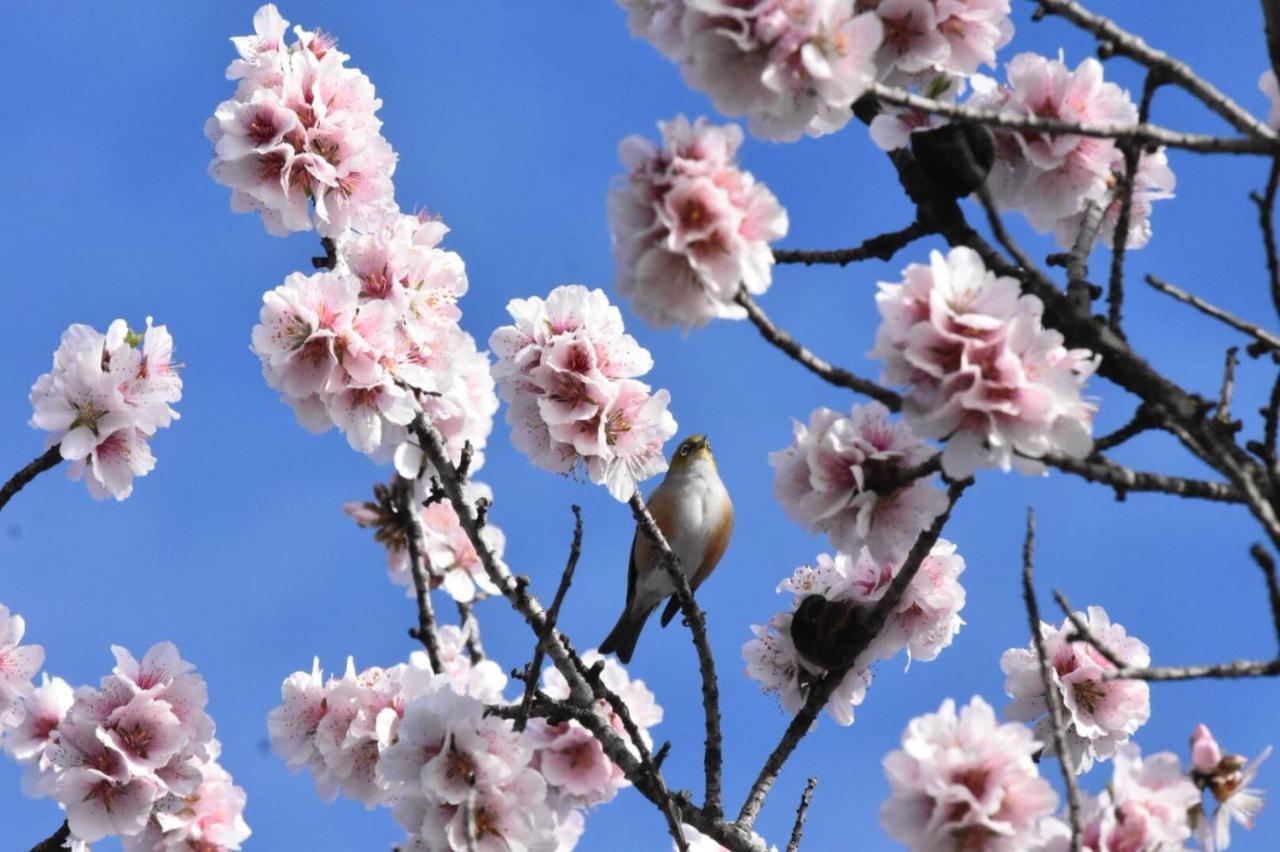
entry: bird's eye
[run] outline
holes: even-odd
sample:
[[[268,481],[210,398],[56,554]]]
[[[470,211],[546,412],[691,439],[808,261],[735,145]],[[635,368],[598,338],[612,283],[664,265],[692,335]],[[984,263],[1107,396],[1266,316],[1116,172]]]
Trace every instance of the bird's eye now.
[[[679,453],[682,456],[688,456],[690,451],[690,446],[687,444],[680,446]]]

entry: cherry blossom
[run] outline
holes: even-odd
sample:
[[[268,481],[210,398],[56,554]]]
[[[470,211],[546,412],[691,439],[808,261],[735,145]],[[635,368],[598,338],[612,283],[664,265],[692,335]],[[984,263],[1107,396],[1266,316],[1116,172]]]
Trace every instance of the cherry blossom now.
[[[1251,761],[1238,754],[1225,755],[1208,727],[1200,723],[1191,735],[1191,778],[1197,789],[1211,793],[1215,808],[1212,818],[1207,815],[1199,796],[1191,812],[1191,826],[1202,847],[1209,852],[1228,848],[1231,840],[1231,825],[1233,821],[1250,830],[1263,806],[1263,790],[1251,786],[1262,762],[1268,758],[1272,750],[1270,745]]]
[[[255,35],[232,38],[239,56],[227,69],[227,78],[239,81],[234,98],[221,102],[204,127],[215,153],[208,170],[215,181],[232,189],[231,206],[235,212],[258,211],[268,232],[277,236],[315,227],[325,236],[337,237],[352,227],[365,231],[394,209],[392,178],[397,156],[380,132],[381,121],[375,116],[381,104],[367,75],[346,65],[348,55],[336,49],[332,36],[295,27],[295,42],[285,44],[286,22],[271,4],[261,7],[254,17]]]
[[[111,496],[120,501],[131,495],[134,477],[147,474],[156,464],[147,442],[158,428],[167,427],[180,415],[170,406],[181,398],[182,384],[173,358],[173,341],[165,326],[153,326],[150,316],[141,335],[131,330],[123,319],[113,321],[104,335],[88,325],[74,324],[65,331],[54,355],[52,371],[37,378],[29,393],[34,412],[29,425],[49,432],[47,446],[59,445],[61,457],[69,461],[68,475],[73,481],[83,478],[94,500]]]
[[[876,637],[849,665],[848,671],[825,705],[828,712],[841,726],[853,723],[853,707],[862,704],[872,677],[871,666],[877,661],[890,659],[905,649],[909,660],[931,661],[949,645],[964,622],[958,614],[965,602],[965,592],[958,579],[965,562],[951,542],[939,538]],[[763,692],[776,694],[785,709],[794,713],[803,705],[809,684],[827,673],[824,666],[806,657],[797,647],[792,631],[794,612],[783,612],[772,617],[766,626],[752,625],[754,636],[742,649],[748,677],[759,682]],[[856,558],[846,553],[819,554],[814,565],[801,566],[777,588],[792,594],[795,608],[813,595],[865,609],[881,599],[902,566],[900,562],[877,562],[864,547]]]
[[[0,603],[0,737],[9,728],[15,727],[22,723],[26,714],[24,707],[25,700],[33,694],[32,680],[43,664],[45,651],[39,645],[19,645],[25,632],[25,622],[22,616],[10,613],[8,608]]]
[[[914,718],[902,736],[903,749],[887,754],[883,764],[892,788],[892,797],[881,806],[881,823],[890,836],[914,850],[957,849],[1017,851],[1037,848],[1044,840],[1045,822],[1056,806],[1057,797],[1049,783],[1040,777],[1032,757],[1041,747],[1023,725],[997,722],[993,708],[976,695],[958,714],[953,700],[945,699],[938,712]]]
[[[234,784],[232,777],[217,761],[222,747],[215,738],[208,745],[210,760],[198,762],[196,766],[202,780],[194,793],[171,801],[155,811],[146,829],[138,835],[123,838],[125,851],[130,852],[184,852],[191,849],[208,850],[212,852],[223,850],[239,850],[251,831],[243,816],[247,798],[244,790]]]
[[[581,467],[593,483],[606,485],[615,499],[626,501],[635,493],[639,482],[667,470],[662,446],[676,431],[676,422],[667,409],[670,397],[666,390],[655,391],[635,378],[650,370],[653,358],[624,330],[621,314],[600,289],[590,291],[580,285],[565,285],[555,288],[547,298],[514,299],[506,307],[514,322],[496,329],[488,341],[498,360],[492,369],[501,395],[508,405],[506,420],[512,428],[511,440],[537,467],[564,474]]]
[[[871,13],[857,13],[851,0],[816,0],[801,3],[777,0],[748,4],[717,0],[621,0],[630,13],[630,32],[649,40],[668,57],[680,65],[688,84],[710,95],[718,111],[729,116],[747,116],[752,134],[772,140],[794,140],[806,133],[815,137],[840,129],[852,118],[851,105],[873,84],[876,74],[875,57],[882,40],[881,20]]]
[[[435,500],[418,510],[419,551],[423,556],[430,588],[443,587],[457,602],[468,603],[477,598],[497,593],[498,589],[489,578],[476,550],[449,500]],[[375,500],[371,502],[349,502],[342,508],[359,526],[376,529],[375,539],[386,546],[388,560],[388,573],[392,583],[406,587],[406,595],[412,597],[416,592],[407,542],[408,531],[392,493],[397,486],[394,482],[389,486],[380,484],[374,487]],[[490,520],[479,533],[496,559],[501,560],[505,545],[505,534]],[[480,500],[492,501],[492,491],[486,484],[469,480],[464,487],[464,497],[473,504]],[[414,496],[412,500],[420,507],[425,498]]]
[[[876,300],[882,318],[872,356],[884,360],[883,381],[908,387],[903,416],[918,435],[947,441],[941,460],[943,470],[952,480],[968,477],[979,467],[1017,468],[1025,472],[1042,472],[1039,458],[1054,450],[1080,459],[1091,451],[1094,405],[1081,395],[1083,385],[1096,369],[1099,360],[1085,349],[1067,350],[1061,334],[1042,325],[1043,304],[1034,295],[1022,295],[1018,281],[989,272],[976,252],[959,246],[944,256],[935,250],[928,265],[912,264],[904,270],[902,282],[881,284]]]
[[[393,460],[414,479],[425,466],[420,448],[411,440],[408,426],[420,410],[441,430],[451,457],[458,462],[467,443],[479,454],[487,441],[497,403],[486,355],[477,351],[474,340],[460,328],[457,300],[468,288],[462,259],[437,245],[448,228],[434,218],[396,214],[363,235],[346,237],[339,242],[337,267],[309,275],[294,272],[282,285],[265,294],[259,323],[253,330],[252,349],[262,359],[264,378],[291,406],[303,427],[320,432],[337,425],[353,448],[379,461]],[[473,455],[473,471],[483,463],[483,454]]]
[[[1105,673],[1116,668],[1090,644],[1082,640],[1069,641],[1075,630],[1068,618],[1057,628],[1042,622],[1040,629],[1055,688],[1059,691],[1065,714],[1066,761],[1076,775],[1090,770],[1095,760],[1108,760],[1150,716],[1150,686],[1143,680],[1106,680]],[[1054,751],[1048,707],[1036,652],[1030,647],[1009,649],[1001,656],[1001,669],[1006,674],[1005,691],[1013,699],[1004,710],[1006,717],[1019,721],[1037,721],[1034,730],[1049,754]],[[1122,625],[1112,623],[1102,607],[1090,606],[1086,613],[1076,613],[1097,640],[1128,666],[1143,667],[1151,662],[1146,644],[1127,634]]]
[[[22,719],[16,726],[8,731],[4,738],[4,750],[19,763],[26,766],[23,777],[23,791],[27,796],[38,797],[47,794],[46,786],[54,775],[52,764],[45,752],[52,740],[52,735],[74,702],[73,690],[67,682],[58,677],[50,677],[47,672],[41,672],[41,683],[22,699]]]
[[[620,156],[629,173],[617,179],[609,195],[609,221],[618,273],[618,293],[631,299],[635,311],[656,328],[678,323],[687,330],[716,318],[744,318],[746,312],[733,300],[741,288],[755,295],[768,290],[774,257],[767,244],[786,235],[787,214],[770,191],[734,163],[743,135],[736,125],[716,126],[701,117],[692,126],[682,115],[671,121],[658,123],[664,140],[660,148],[641,136],[629,136],[620,144]]]
[[[825,407],[812,412],[807,426],[795,421],[793,444],[768,456],[775,472],[774,493],[790,518],[810,530],[827,533],[834,548],[855,554],[865,545],[876,560],[888,562],[904,559],[917,537],[947,505],[945,493],[928,483],[926,475],[909,481],[904,474],[931,457],[935,452],[918,439],[906,424],[891,422],[888,409],[878,402],[853,405],[848,417]]]

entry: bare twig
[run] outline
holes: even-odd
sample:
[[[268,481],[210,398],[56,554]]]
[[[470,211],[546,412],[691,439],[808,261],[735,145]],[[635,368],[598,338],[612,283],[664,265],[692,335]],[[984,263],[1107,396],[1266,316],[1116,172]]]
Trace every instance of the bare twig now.
[[[1274,134],[1267,136],[1223,137],[1179,132],[1146,123],[1128,124],[1109,122],[1072,122],[1058,119],[983,109],[931,99],[876,83],[873,87],[875,96],[884,102],[930,114],[969,120],[979,124],[1032,133],[1066,134],[1131,141],[1146,146],[1164,146],[1202,153],[1273,154],[1280,148]]]
[[[1159,291],[1193,307],[1205,314],[1226,324],[1244,333],[1273,352],[1280,352],[1280,338],[1255,324],[1239,318],[1232,314],[1213,305],[1208,302],[1157,277],[1149,274],[1145,278],[1146,282]]]
[[[1122,499],[1130,492],[1159,492],[1186,498],[1195,498],[1221,502],[1244,502],[1245,498],[1240,488],[1231,483],[1198,480],[1132,470],[1097,454],[1081,460],[1056,452],[1047,454],[1039,459],[1046,464],[1067,473],[1079,476],[1088,481],[1108,485],[1114,489],[1118,499]]]
[[[542,631],[538,637],[532,662],[526,667],[525,692],[521,704],[521,713],[515,718],[514,729],[518,732],[524,730],[532,704],[534,691],[540,674],[546,650],[546,645],[556,624],[560,610],[568,590],[581,553],[583,526],[580,506],[572,505],[575,522],[571,545],[565,568],[545,621]]]
[[[1240,660],[1214,665],[1154,667],[1146,668],[1125,668],[1104,672],[1104,679],[1120,679],[1154,681],[1178,681],[1198,679],[1239,679],[1259,677],[1271,677],[1280,675],[1280,659],[1268,661],[1254,661]]]
[[[1022,269],[1030,272],[1037,269],[1036,265],[1005,229],[997,206],[985,183],[976,194],[985,212],[988,224],[997,241]]]
[[[69,825],[65,820],[54,834],[38,843],[31,848],[30,852],[61,852],[65,847],[66,842],[70,836]]]
[[[1155,415],[1144,405],[1140,405],[1129,422],[1112,432],[1095,440],[1094,445],[1095,453],[1111,449],[1124,443],[1139,434],[1159,427],[1159,418]]]
[[[1059,16],[1092,34],[1102,42],[1108,55],[1124,55],[1152,70],[1159,72],[1164,79],[1181,87],[1258,144],[1274,147],[1278,137],[1273,131],[1206,80],[1198,75],[1186,64],[1148,45],[1142,38],[1125,30],[1108,18],[1091,12],[1073,0],[1036,0],[1043,12]]]
[[[312,263],[314,268],[318,270],[333,270],[337,264],[337,250],[336,241],[330,237],[322,237],[321,242],[322,249],[326,254],[312,257]]]
[[[832,670],[810,686],[804,705],[791,720],[774,749],[765,760],[750,790],[737,818],[737,826],[744,831],[750,830],[783,766],[804,736],[808,733],[822,708],[843,679],[848,670]],[[891,611],[897,606],[911,581],[938,539],[957,501],[973,480],[951,483],[948,490],[949,505],[917,539],[900,570],[882,596],[866,615],[864,632],[850,650],[850,656],[856,657],[871,643],[883,627]]]
[[[1028,506],[1023,552],[1022,580],[1024,601],[1026,606],[1033,644],[1036,651],[1042,683],[1045,691],[1051,725],[1052,744],[1059,760],[1067,795],[1072,852],[1081,852],[1081,832],[1079,795],[1074,772],[1069,764],[1065,733],[1065,722],[1061,696],[1052,676],[1050,665],[1047,658],[1033,583],[1033,565],[1035,522],[1033,509]]]
[[[807,266],[818,264],[835,264],[841,266],[870,259],[889,260],[901,249],[922,237],[929,235],[932,231],[917,221],[905,228],[871,237],[856,247],[832,250],[797,250],[777,249],[773,251],[774,261],[779,264],[803,264]]]
[[[431,596],[431,574],[426,555],[422,550],[423,536],[418,508],[415,504],[412,482],[397,475],[393,489],[396,508],[400,516],[400,524],[405,531],[405,539],[415,591],[418,613],[418,626],[410,630],[410,635],[422,643],[434,672],[438,674],[443,672],[442,659]]]
[[[456,601],[456,607],[458,612],[460,625],[465,635],[465,646],[470,660],[473,665],[486,659],[486,654],[483,646],[479,621],[474,615],[471,602]]]
[[[749,318],[764,338],[793,359],[829,383],[841,387],[845,387],[880,401],[892,411],[900,411],[902,402],[899,395],[867,379],[862,378],[842,368],[834,366],[810,351],[785,331],[776,326],[744,290],[740,290],[735,301],[746,310]]]
[[[1220,423],[1231,424],[1231,419],[1230,409],[1234,390],[1235,370],[1238,363],[1239,348],[1234,346],[1227,349],[1225,359],[1223,379],[1220,392],[1219,401],[1215,417]]]
[[[59,443],[48,448],[45,452],[22,468],[0,487],[0,510],[4,507],[10,499],[38,475],[43,472],[52,469],[62,460]]]
[[[1268,275],[1273,304],[1280,314],[1280,254],[1277,249],[1274,221],[1274,212],[1277,190],[1280,185],[1280,157],[1273,159],[1265,189],[1263,194],[1250,193],[1251,200],[1257,205],[1259,213],[1259,222],[1263,237]]]
[[[1112,257],[1108,293],[1108,323],[1115,332],[1122,335],[1123,277],[1136,175],[1142,151],[1140,145],[1132,141],[1124,141],[1119,144],[1124,156],[1124,170],[1119,189],[1120,206],[1112,239]],[[1156,90],[1163,82],[1163,78],[1159,72],[1152,70],[1146,76],[1138,112],[1139,123],[1146,123],[1149,117],[1152,101]]]
[[[1075,633],[1074,639],[1086,642],[1093,647],[1113,666],[1117,669],[1125,668],[1127,664],[1095,636],[1070,603],[1060,591],[1055,591],[1054,596],[1058,605],[1071,624]]]
[[[1276,562],[1261,544],[1253,544],[1250,549],[1250,554],[1263,572],[1267,587],[1269,603],[1278,642],[1280,642],[1280,584],[1277,580]]]
[[[676,589],[674,593],[690,631],[700,665],[705,723],[704,771],[706,788],[703,809],[708,815],[718,819],[722,813],[721,791],[723,762],[718,682],[706,629],[705,616],[696,602],[678,558],[671,549],[665,537],[637,492],[631,496],[629,503],[640,530],[659,553],[661,562]]]
[[[795,819],[786,852],[798,852],[803,831],[805,821],[812,796],[818,782],[816,777],[810,777],[807,782],[798,805]]]

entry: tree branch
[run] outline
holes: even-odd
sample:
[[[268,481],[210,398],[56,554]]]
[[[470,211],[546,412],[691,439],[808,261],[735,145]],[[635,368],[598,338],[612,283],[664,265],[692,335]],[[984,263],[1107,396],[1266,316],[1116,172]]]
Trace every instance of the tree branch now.
[[[713,657],[707,636],[705,617],[695,600],[687,578],[679,561],[637,491],[630,499],[629,504],[640,529],[660,555],[662,564],[675,588],[675,595],[690,631],[699,662],[701,676],[705,723],[704,768],[706,790],[703,810],[710,816],[717,819],[722,815],[722,773],[723,761],[718,684]]]
[[[470,602],[456,601],[456,606],[459,617],[460,625],[465,635],[465,646],[470,660],[473,665],[485,660],[486,656],[482,641],[479,622],[473,612],[473,607]]]
[[[1280,156],[1273,160],[1263,195],[1251,192],[1249,197],[1258,207],[1260,227],[1263,237],[1268,275],[1273,304],[1280,314],[1280,255],[1277,250],[1274,222],[1274,210],[1277,190],[1280,185]]]
[[[1124,156],[1124,170],[1120,186],[1120,207],[1112,239],[1112,258],[1108,292],[1108,321],[1113,331],[1122,335],[1123,277],[1136,175],[1142,152],[1141,146],[1130,140],[1119,143]],[[1138,111],[1138,121],[1145,124],[1149,118],[1152,101],[1156,90],[1163,82],[1163,77],[1157,71],[1147,71]]]
[[[1280,352],[1280,338],[1255,324],[1239,318],[1228,312],[1213,305],[1197,296],[1181,289],[1149,273],[1145,278],[1146,282],[1155,289],[1177,300],[1193,307],[1203,313],[1251,337],[1258,343],[1273,352]]]
[[[1079,793],[1074,773],[1068,763],[1062,698],[1054,682],[1046,653],[1041,627],[1041,621],[1035,596],[1033,581],[1033,560],[1035,527],[1034,510],[1028,506],[1026,521],[1026,531],[1024,540],[1022,580],[1024,601],[1026,606],[1033,644],[1037,655],[1039,669],[1049,711],[1053,746],[1058,757],[1067,795],[1069,822],[1071,833],[1070,849],[1074,852],[1082,852]]]
[[[914,222],[905,228],[871,237],[856,247],[832,250],[797,250],[777,249],[773,251],[774,261],[779,264],[802,264],[809,266],[816,264],[835,264],[842,266],[870,259],[889,260],[902,248],[933,232],[918,222]]]
[[[418,613],[418,626],[409,631],[411,636],[422,643],[434,672],[438,674],[444,671],[431,596],[431,572],[422,549],[423,535],[418,509],[413,492],[413,482],[397,475],[393,490],[397,512],[400,516],[399,523],[405,531],[406,544],[415,591]]]
[[[1195,498],[1221,502],[1243,503],[1246,499],[1238,487],[1230,483],[1198,480],[1138,471],[1122,466],[1096,453],[1082,461],[1054,451],[1038,459],[1050,466],[1092,482],[1108,485],[1114,489],[1118,500],[1122,499],[1130,492],[1158,492],[1186,498]]]
[[[51,469],[61,462],[60,444],[56,444],[48,448],[45,452],[22,468],[0,487],[0,510],[4,507],[12,497],[28,484],[38,475],[43,472]]]
[[[1250,547],[1250,554],[1263,572],[1268,592],[1269,605],[1272,613],[1273,625],[1275,629],[1278,643],[1280,643],[1280,584],[1277,580],[1277,574],[1275,561],[1260,544],[1255,544]]]
[[[812,796],[818,782],[817,777],[810,777],[807,782],[798,805],[795,820],[786,852],[798,852],[805,821]]]
[[[839,387],[844,387],[878,400],[892,411],[900,411],[902,402],[901,397],[896,393],[839,367],[834,366],[810,351],[785,331],[776,326],[744,290],[740,290],[735,301],[746,310],[748,317],[764,338],[793,359],[829,383]]]
[[[32,847],[30,852],[60,852],[65,848],[65,844],[70,836],[69,825],[65,820],[54,834]]]
[[[848,669],[832,670],[811,685],[804,705],[787,726],[779,742],[766,759],[739,813],[737,825],[744,830],[750,830],[783,766],[804,736],[808,733],[824,705],[843,679]],[[884,626],[890,614],[897,606],[911,581],[937,541],[957,501],[973,480],[951,483],[948,490],[949,505],[917,539],[901,568],[884,593],[867,614],[864,632],[856,643],[851,643],[850,656],[855,658],[865,650]]]

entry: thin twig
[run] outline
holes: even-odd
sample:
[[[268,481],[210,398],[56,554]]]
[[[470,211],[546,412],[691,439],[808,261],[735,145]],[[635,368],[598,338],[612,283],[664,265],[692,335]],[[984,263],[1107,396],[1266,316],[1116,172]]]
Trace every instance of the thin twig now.
[[[1041,629],[1041,622],[1033,584],[1035,520],[1033,508],[1028,507],[1023,552],[1022,581],[1024,601],[1026,606],[1033,644],[1038,658],[1039,669],[1049,711],[1053,747],[1058,757],[1067,795],[1069,823],[1071,831],[1070,849],[1074,852],[1082,852],[1079,795],[1074,772],[1069,764],[1065,733],[1065,723],[1061,696],[1052,676]]]
[[[1256,661],[1240,660],[1222,664],[1193,666],[1178,666],[1139,668],[1125,668],[1104,672],[1104,679],[1119,679],[1153,681],[1178,681],[1198,679],[1239,679],[1259,677],[1271,677],[1280,675],[1280,659],[1266,661]]]
[[[1071,624],[1078,640],[1086,642],[1096,649],[1109,663],[1117,669],[1125,668],[1127,664],[1122,660],[1107,646],[1096,637],[1062,593],[1055,590],[1054,597],[1058,605]]]
[[[1273,304],[1280,314],[1280,254],[1277,250],[1276,237],[1274,225],[1274,211],[1277,191],[1280,186],[1280,156],[1273,159],[1267,182],[1263,194],[1250,193],[1250,198],[1257,205],[1259,213],[1259,222],[1263,237],[1268,275]]]
[[[1231,424],[1231,404],[1234,390],[1235,374],[1235,369],[1238,363],[1238,357],[1239,351],[1238,347],[1233,346],[1228,348],[1226,352],[1223,379],[1220,392],[1219,401],[1215,417],[1220,423]]]
[[[10,499],[38,475],[56,466],[62,459],[60,452],[60,444],[56,444],[48,448],[45,452],[14,474],[0,489],[0,510],[4,507]]]
[[[997,241],[1023,270],[1030,271],[1037,269],[1035,264],[1021,248],[1004,227],[998,208],[985,183],[979,189],[976,194],[986,214],[988,224]]]
[[[847,670],[832,670],[810,686],[804,705],[791,720],[778,742],[763,764],[744,802],[736,822],[740,829],[749,832],[782,768],[800,742],[810,730],[824,705],[846,675]],[[905,561],[885,592],[867,614],[862,635],[851,646],[850,655],[856,658],[872,642],[883,627],[891,611],[896,608],[910,583],[937,541],[957,501],[973,480],[969,479],[950,484],[948,491],[949,504],[946,510],[936,517],[930,527],[919,535]]]
[[[1186,498],[1194,498],[1220,502],[1245,503],[1243,492],[1233,483],[1199,480],[1133,470],[1118,464],[1097,453],[1085,459],[1076,459],[1061,453],[1048,453],[1037,460],[1062,471],[1079,476],[1087,481],[1108,485],[1114,489],[1118,500],[1122,499],[1130,492],[1158,492]]]
[[[718,682],[707,632],[704,614],[694,598],[689,582],[677,558],[637,491],[630,499],[629,504],[640,529],[660,555],[660,561],[674,585],[674,593],[689,629],[698,658],[701,676],[705,723],[704,771],[706,788],[703,811],[716,819],[722,814],[722,774],[723,760]]]
[[[1125,30],[1108,18],[1091,12],[1073,0],[1036,0],[1043,12],[1059,16],[1094,35],[1105,45],[1107,53],[1126,56],[1151,70],[1157,71],[1168,81],[1181,87],[1258,144],[1274,148],[1277,138],[1274,132],[1238,104],[1196,73],[1186,64],[1148,45],[1142,38]]]
[[[928,98],[876,83],[872,89],[877,98],[888,103],[930,114],[969,120],[979,124],[1023,132],[1053,134],[1066,134],[1131,141],[1146,146],[1164,146],[1202,153],[1275,154],[1280,147],[1273,133],[1270,138],[1263,136],[1226,137],[1180,132],[1147,123],[1133,124],[1110,122],[1074,122],[1046,117],[983,109]]]
[[[1250,554],[1263,572],[1268,592],[1269,605],[1272,613],[1273,625],[1275,629],[1278,643],[1280,643],[1280,584],[1277,580],[1276,562],[1261,544],[1255,544],[1250,547]]]
[[[1112,255],[1108,294],[1108,323],[1115,332],[1122,335],[1123,277],[1136,176],[1142,152],[1141,146],[1133,141],[1124,141],[1119,144],[1124,156],[1124,170],[1120,186],[1120,205],[1116,224],[1112,237]],[[1149,117],[1152,101],[1156,90],[1163,82],[1163,78],[1159,72],[1152,70],[1146,75],[1138,113],[1139,123],[1146,123]]]
[[[856,247],[832,250],[799,250],[777,249],[773,251],[774,261],[779,264],[803,264],[807,266],[818,264],[833,264],[841,266],[870,259],[889,260],[904,247],[933,232],[917,221],[905,228],[871,237]]]
[[[812,796],[818,782],[817,777],[810,777],[807,782],[798,805],[795,819],[786,852],[798,852],[805,821]]]
[[[850,389],[880,401],[892,411],[900,411],[902,403],[901,397],[896,393],[877,384],[831,364],[810,351],[785,331],[775,325],[744,289],[740,290],[735,301],[746,310],[748,317],[764,338],[793,359],[829,383]]]
[[[1124,443],[1142,433],[1159,427],[1159,418],[1155,415],[1144,405],[1140,405],[1129,422],[1114,431],[1095,440],[1094,445],[1095,453],[1111,449]]]
[[[442,658],[431,596],[431,574],[426,555],[422,549],[423,535],[418,508],[415,504],[412,482],[397,475],[393,491],[401,526],[404,530],[411,573],[414,583],[418,614],[418,626],[410,631],[411,636],[422,643],[434,672],[438,674],[443,672]]]
[[[1146,282],[1154,288],[1174,298],[1195,308],[1201,312],[1230,326],[1235,329],[1244,333],[1273,352],[1280,352],[1280,338],[1255,324],[1242,319],[1216,306],[1149,273],[1145,278]]]
[[[534,691],[539,678],[546,650],[546,645],[557,622],[560,610],[572,580],[581,552],[583,526],[580,506],[572,505],[575,522],[571,545],[565,568],[551,606],[547,612],[545,623],[536,643],[534,655],[532,661],[526,669],[525,684],[525,691],[521,704],[521,712],[515,719],[514,728],[517,732],[524,731],[532,704]]]
[[[474,616],[472,602],[456,601],[456,607],[459,617],[460,624],[465,636],[465,645],[470,661],[474,665],[486,659],[486,655],[482,640],[479,620]]]
[[[69,825],[65,820],[54,834],[38,843],[31,848],[30,852],[59,852],[65,848],[66,842],[70,836]]]

